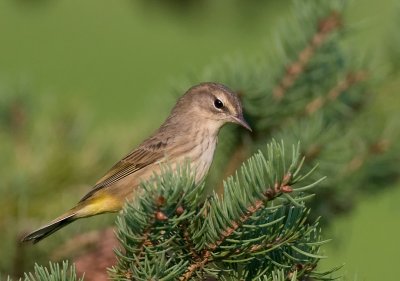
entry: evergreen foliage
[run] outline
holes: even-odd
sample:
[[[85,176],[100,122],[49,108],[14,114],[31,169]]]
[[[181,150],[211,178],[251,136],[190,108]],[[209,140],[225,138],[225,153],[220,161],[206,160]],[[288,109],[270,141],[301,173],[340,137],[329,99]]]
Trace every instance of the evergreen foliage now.
[[[35,264],[34,273],[25,273],[24,278],[21,278],[20,281],[78,281],[83,281],[83,276],[82,278],[78,278],[75,271],[75,266],[68,266],[68,262],[66,261],[62,263],[62,267],[57,263],[50,263],[48,268]],[[11,281],[11,279],[9,278],[6,280]]]
[[[123,248],[115,251],[119,262],[110,271],[110,275],[113,280],[201,280],[211,277],[221,280],[299,280],[306,277],[311,277],[316,280],[333,280],[330,276],[333,270],[328,272],[317,272],[316,267],[320,259],[325,258],[321,253],[320,247],[328,241],[321,238],[321,232],[317,221],[309,222],[309,211],[304,202],[313,195],[306,192],[324,179],[310,181],[309,177],[314,169],[307,171],[303,169],[304,158],[300,158],[300,148],[293,146],[291,153],[285,152],[284,144],[273,141],[264,151],[260,151],[246,161],[235,175],[228,178],[224,183],[224,193],[222,197],[215,193],[204,199],[204,183],[194,184],[194,176],[187,165],[178,168],[176,172],[165,166],[162,175],[155,175],[155,180],[141,184],[141,195],[136,200],[127,203],[117,222],[117,235]],[[36,279],[30,274],[29,280],[75,280],[75,275],[65,279],[66,265],[61,269],[57,266],[50,265],[50,274],[45,269],[36,267],[35,272]]]
[[[400,147],[396,141],[399,122],[396,116],[379,116],[375,108],[375,90],[381,81],[377,79],[376,67],[361,57],[360,50],[346,45],[346,39],[352,32],[352,27],[347,25],[345,13],[346,1],[299,1],[294,1],[293,12],[293,19],[285,22],[277,29],[275,43],[277,47],[258,60],[250,62],[243,59],[234,59],[210,68],[200,77],[191,78],[189,84],[199,81],[216,80],[224,83],[241,94],[246,117],[253,129],[252,135],[233,127],[221,137],[221,150],[215,163],[220,169],[213,169],[212,183],[220,182],[221,178],[232,173],[242,161],[258,149],[259,145],[272,138],[285,140],[286,145],[302,140],[302,151],[306,158],[305,166],[312,167],[318,162],[322,174],[329,177],[317,191],[318,199],[312,202],[313,217],[322,216],[324,222],[330,221],[334,215],[351,210],[361,190],[374,191],[376,186],[389,186],[399,180],[398,164]]]
[[[202,197],[204,184],[195,185],[189,169],[184,167],[175,173],[168,170],[155,181],[143,185],[143,196],[127,205],[118,221],[118,236],[124,250],[117,250],[118,263],[111,271],[112,280],[202,280],[210,275],[219,280],[272,280],[274,275],[279,276],[283,274],[290,279],[294,274],[300,279],[307,275],[316,279],[326,278],[326,273],[318,273],[314,270],[319,260],[324,257],[320,252],[320,246],[326,243],[321,237],[318,221],[308,223],[309,209],[305,207],[304,201],[311,196],[304,193],[322,180],[311,182],[307,178],[311,171],[307,174],[302,168],[303,160],[299,159],[300,152],[298,148],[294,148],[291,154],[286,156],[283,144],[272,142],[264,152],[259,151],[246,162],[234,176],[228,178],[224,183],[224,193],[222,197],[215,193],[211,195],[203,202]]]

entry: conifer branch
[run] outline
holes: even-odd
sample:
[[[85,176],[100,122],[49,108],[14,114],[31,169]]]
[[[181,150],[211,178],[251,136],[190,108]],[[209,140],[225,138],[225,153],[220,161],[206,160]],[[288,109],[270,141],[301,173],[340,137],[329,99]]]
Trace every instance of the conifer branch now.
[[[294,84],[296,80],[304,70],[316,51],[326,40],[329,34],[342,26],[342,17],[338,11],[332,11],[330,15],[323,19],[318,23],[317,31],[312,37],[309,44],[300,52],[296,61],[286,67],[286,72],[284,76],[273,90],[273,97],[278,101],[282,100],[287,90]]]
[[[79,278],[76,273],[75,265],[69,266],[67,261],[63,261],[62,264],[49,262],[49,266],[45,267],[35,264],[34,268],[34,272],[25,273],[23,280],[26,281],[66,281],[83,281],[84,279],[83,277]],[[11,281],[11,278],[7,278],[8,281]]]
[[[383,154],[390,148],[391,144],[391,142],[386,139],[381,138],[377,140],[368,146],[368,149],[363,153],[355,155],[345,166],[344,170],[346,175],[347,174],[352,173],[357,170],[361,169],[361,168],[365,163],[369,157],[373,157],[374,155],[378,155]]]
[[[240,217],[237,221],[231,221],[230,226],[225,229],[222,233],[222,235],[219,240],[212,244],[207,246],[208,249],[204,251],[203,256],[201,260],[195,262],[189,266],[187,270],[178,280],[183,281],[189,280],[196,270],[200,269],[204,266],[211,261],[212,253],[214,251],[242,225],[253,215],[260,209],[265,206],[266,201],[260,200],[256,200],[253,204],[247,207],[247,212]],[[274,199],[283,193],[289,193],[293,191],[293,190],[289,184],[292,177],[291,173],[287,173],[282,179],[280,185],[277,181],[272,189],[270,186],[264,193],[264,195],[269,202]],[[253,252],[256,248],[251,249]]]
[[[369,152],[372,154],[382,154],[388,151],[390,148],[392,144],[393,143],[389,140],[384,138],[380,138],[374,142],[369,146]]]
[[[118,256],[118,265],[111,270],[112,276],[119,278],[128,276],[132,280],[162,278],[168,281],[172,277],[181,281],[215,273],[219,276],[234,272],[235,263],[243,260],[241,274],[264,277],[266,270],[274,270],[276,266],[284,269],[286,264],[314,264],[322,257],[318,255],[319,246],[322,242],[315,224],[311,225],[305,222],[309,212],[300,204],[307,196],[298,196],[293,198],[289,195],[292,191],[303,192],[311,188],[319,182],[300,184],[311,172],[301,175],[300,171],[304,161],[299,161],[299,149],[294,146],[291,157],[285,156],[283,145],[273,141],[267,148],[267,153],[258,152],[246,162],[234,177],[230,177],[225,183],[224,197],[220,200],[216,193],[204,202],[199,200],[203,188],[194,185],[187,168],[181,169],[188,174],[170,171],[162,175],[154,182],[144,185],[144,196],[128,205],[119,221],[118,234],[125,251]],[[252,260],[265,263],[254,267]],[[146,229],[148,239],[142,239]],[[308,271],[301,271],[299,275],[307,275]],[[144,246],[144,240],[149,240],[150,244]],[[285,193],[278,203],[276,199]]]
[[[357,71],[359,72],[351,73],[347,74],[345,78],[337,83],[329,92],[326,97],[320,96],[318,97],[306,105],[305,111],[307,115],[311,115],[320,109],[324,106],[329,102],[331,102],[335,100],[342,94],[350,88],[358,83],[367,80],[367,71]]]
[[[236,221],[232,221],[229,227],[223,232],[223,236],[213,244],[209,245],[207,250],[204,252],[202,260],[197,261],[189,266],[187,270],[178,280],[184,281],[189,280],[195,271],[205,266],[208,262],[212,262],[212,252],[214,251],[241,226],[253,215],[259,210],[264,207],[266,202],[261,200],[256,200],[252,205],[247,208],[247,212],[243,215]],[[269,188],[264,194],[268,201],[270,201],[274,199],[283,193],[289,193],[293,191],[291,187],[288,185],[291,175],[289,172],[284,178],[280,185],[276,184],[274,188]],[[274,243],[263,245],[260,244],[251,246],[249,252],[256,252],[265,247],[272,249],[282,245],[291,241],[292,237],[282,240],[276,239]]]

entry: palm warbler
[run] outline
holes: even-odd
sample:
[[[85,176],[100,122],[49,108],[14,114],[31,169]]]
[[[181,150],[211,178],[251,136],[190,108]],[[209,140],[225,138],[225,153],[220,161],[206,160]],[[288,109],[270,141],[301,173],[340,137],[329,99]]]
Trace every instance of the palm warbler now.
[[[115,212],[120,210],[127,198],[133,198],[140,183],[149,179],[156,173],[161,172],[160,164],[166,163],[179,165],[188,160],[197,182],[201,181],[207,173],[212,161],[217,142],[217,136],[220,129],[225,123],[230,122],[236,123],[251,131],[250,127],[244,119],[242,113],[242,106],[237,96],[225,86],[217,83],[203,83],[189,89],[178,101],[166,120],[157,131],[140,145],[112,167],[79,202],[76,206],[44,226],[24,237],[21,241],[30,241],[37,242],[77,219],[108,212]]]

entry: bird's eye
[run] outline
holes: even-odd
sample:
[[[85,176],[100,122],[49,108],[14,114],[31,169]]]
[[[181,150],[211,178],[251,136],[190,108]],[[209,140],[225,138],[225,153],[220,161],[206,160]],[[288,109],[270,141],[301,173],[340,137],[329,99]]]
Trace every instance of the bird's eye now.
[[[221,109],[224,105],[222,101],[218,99],[215,99],[214,104],[214,105],[217,109]]]

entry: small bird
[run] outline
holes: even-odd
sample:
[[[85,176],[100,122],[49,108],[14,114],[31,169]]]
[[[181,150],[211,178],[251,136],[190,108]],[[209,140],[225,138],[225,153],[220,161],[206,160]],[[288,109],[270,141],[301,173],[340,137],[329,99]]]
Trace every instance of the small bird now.
[[[207,82],[192,87],[179,99],[168,117],[158,130],[135,149],[114,165],[73,208],[44,226],[24,237],[22,241],[30,241],[36,243],[65,226],[78,219],[109,212],[116,212],[122,209],[126,199],[133,199],[140,183],[151,179],[154,173],[160,173],[162,168],[160,164],[167,163],[172,167],[188,161],[196,182],[200,182],[206,175],[212,162],[214,153],[217,143],[218,132],[223,125],[229,122],[238,124],[251,131],[250,127],[243,116],[241,103],[236,94],[225,86],[218,83]]]

